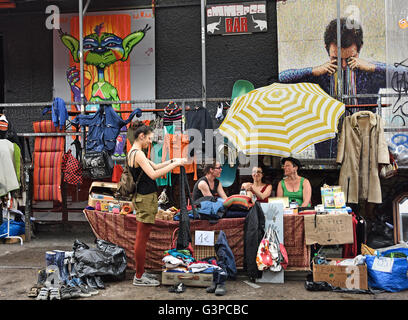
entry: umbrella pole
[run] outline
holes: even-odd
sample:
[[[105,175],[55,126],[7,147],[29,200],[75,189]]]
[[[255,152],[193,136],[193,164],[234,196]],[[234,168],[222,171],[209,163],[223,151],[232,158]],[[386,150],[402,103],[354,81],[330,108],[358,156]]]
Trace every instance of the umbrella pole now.
[[[338,75],[337,84],[338,89],[337,92],[337,97],[336,97],[339,101],[343,102],[343,85],[342,87],[343,81],[343,72],[341,62],[341,35],[340,18],[341,10],[340,0],[337,0],[337,47],[338,51],[337,58],[338,69],[337,71]]]

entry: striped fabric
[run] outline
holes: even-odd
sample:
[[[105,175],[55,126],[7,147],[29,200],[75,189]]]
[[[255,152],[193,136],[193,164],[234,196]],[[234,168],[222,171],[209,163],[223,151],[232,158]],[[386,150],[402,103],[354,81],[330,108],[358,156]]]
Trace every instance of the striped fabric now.
[[[134,244],[136,236],[137,226],[137,221],[134,214],[123,215],[84,209],[84,213],[89,223],[94,234],[98,239],[102,239],[113,243],[125,249],[127,258],[127,266],[130,270],[135,268],[135,257]],[[288,255],[289,261],[288,270],[310,270],[310,246],[306,246],[304,231],[304,217],[300,215],[284,215],[283,219],[284,223],[284,242]],[[206,220],[190,220],[190,230],[193,237],[195,230],[215,231],[216,235],[219,230],[223,230],[227,237],[228,243],[234,255],[237,269],[242,270],[244,267],[244,230],[245,218],[229,218],[227,219],[219,219],[217,223],[213,224]],[[156,219],[151,232],[150,237],[147,243],[145,268],[160,271],[163,265],[162,259],[164,251],[171,249],[175,229],[179,228],[179,221],[169,221]],[[201,259],[206,252],[202,251],[195,246],[194,251],[200,254],[196,257]]]
[[[248,210],[254,205],[252,202],[251,198],[249,196],[241,195],[233,195],[224,200],[223,207],[227,208],[236,207]]]
[[[55,200],[62,202],[61,188],[62,174],[61,166],[65,148],[65,137],[36,137],[35,139],[33,157],[34,166],[33,179],[33,200],[38,201],[48,201]],[[55,127],[51,120],[33,122],[34,133],[65,132],[61,130]]]
[[[219,128],[220,133],[226,137],[241,151],[248,155],[261,155],[288,156],[292,153],[299,153],[311,145],[326,140],[334,138],[337,131],[338,120],[345,111],[345,105],[331,97],[316,84],[310,83],[282,84],[275,83],[274,84],[256,89],[235,99],[227,115]]]

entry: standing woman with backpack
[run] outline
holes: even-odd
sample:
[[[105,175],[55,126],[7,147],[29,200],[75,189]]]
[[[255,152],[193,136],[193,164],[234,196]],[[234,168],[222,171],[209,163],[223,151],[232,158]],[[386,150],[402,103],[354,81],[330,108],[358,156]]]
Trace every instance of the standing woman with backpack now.
[[[135,266],[136,272],[133,281],[134,286],[157,286],[161,283],[155,279],[153,275],[148,274],[144,269],[146,254],[146,247],[152,227],[155,222],[155,216],[158,210],[158,204],[156,179],[166,174],[175,168],[186,163],[187,159],[182,158],[172,159],[157,165],[147,158],[143,150],[147,148],[152,141],[153,135],[153,129],[142,122],[139,122],[133,125],[135,141],[128,153],[128,164],[130,172],[136,184],[136,190],[132,200],[133,205],[136,211],[137,229],[135,244],[134,248],[135,252]]]

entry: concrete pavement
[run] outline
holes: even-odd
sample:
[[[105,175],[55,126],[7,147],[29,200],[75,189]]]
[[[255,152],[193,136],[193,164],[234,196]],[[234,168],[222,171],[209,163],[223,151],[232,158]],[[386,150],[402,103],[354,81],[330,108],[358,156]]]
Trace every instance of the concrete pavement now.
[[[82,298],[78,300],[162,300],[174,301],[191,300],[206,300],[219,301],[238,300],[242,301],[271,300],[395,300],[408,300],[408,291],[396,293],[366,294],[358,294],[327,292],[311,292],[305,289],[304,285],[307,272],[285,272],[285,284],[273,284],[257,283],[255,288],[244,282],[248,280],[244,272],[240,272],[236,281],[227,281],[227,295],[220,297],[206,293],[205,288],[188,287],[184,293],[177,294],[168,292],[170,287],[162,285],[158,287],[136,287],[132,285],[133,271],[128,269],[126,280],[115,282],[105,282],[106,289],[100,290],[98,295],[87,298]],[[76,223],[64,226],[60,225],[45,225],[38,228],[30,242],[25,242],[22,246],[18,243],[12,244],[0,244],[0,300],[33,300],[27,296],[28,290],[37,282],[37,270],[45,267],[45,251],[57,249],[67,251],[71,251],[75,239],[80,240],[93,247],[95,238],[87,222]]]

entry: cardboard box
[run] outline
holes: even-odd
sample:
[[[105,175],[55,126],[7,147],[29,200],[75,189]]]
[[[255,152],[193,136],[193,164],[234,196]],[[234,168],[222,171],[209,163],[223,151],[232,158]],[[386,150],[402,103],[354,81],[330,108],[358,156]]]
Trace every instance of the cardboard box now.
[[[13,244],[18,243],[20,244],[21,242],[19,238],[4,238],[3,240],[5,244]],[[22,235],[16,235],[22,238],[23,242],[25,241],[25,234],[20,234]]]
[[[316,243],[322,245],[327,245],[346,244],[354,242],[353,227],[352,216],[348,214],[317,214],[309,215],[304,216],[305,233],[306,245],[311,245]]]
[[[108,211],[108,207],[109,203],[113,203],[122,205],[125,204],[130,205],[132,212],[134,208],[131,201],[120,201],[114,198],[114,194],[117,189],[117,183],[109,182],[100,182],[96,181],[91,184],[89,191],[88,205],[94,207],[98,201],[100,202],[102,211]]]
[[[351,289],[355,289],[368,290],[367,269],[367,265],[351,266],[328,265],[320,264],[322,265],[313,264],[313,281],[316,282],[324,281],[334,286],[342,288]],[[340,261],[345,259],[338,258],[340,259],[326,259],[329,261]]]

